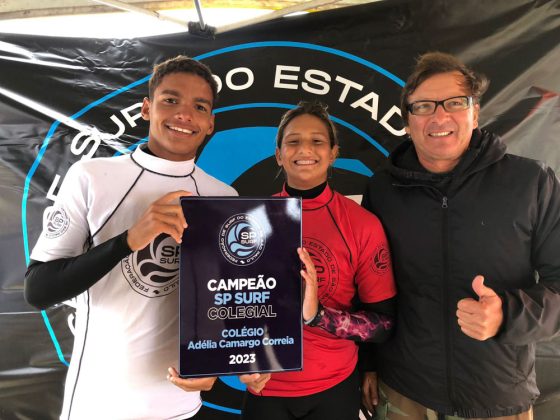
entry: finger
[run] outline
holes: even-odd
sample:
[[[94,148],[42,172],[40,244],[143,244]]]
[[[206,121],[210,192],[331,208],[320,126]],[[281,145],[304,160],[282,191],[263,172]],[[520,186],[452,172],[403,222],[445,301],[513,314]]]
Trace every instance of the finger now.
[[[471,338],[481,341],[483,341],[487,338],[480,330],[473,328],[472,328],[465,326],[466,327],[461,327],[461,330],[463,333]]]
[[[164,215],[171,216],[177,219],[177,221],[183,228],[187,228],[187,222],[181,206],[174,204],[157,204],[153,203],[148,212],[154,214],[160,214]]]
[[[364,406],[370,413],[374,413],[374,406],[372,402],[371,392],[371,388],[369,386],[365,388],[363,388],[362,395],[362,402]]]
[[[305,270],[310,274],[312,275],[316,275],[316,269],[311,257],[308,252],[305,248],[298,248],[298,254],[300,258],[300,259],[305,266]]]
[[[472,287],[474,291],[480,298],[497,296],[497,295],[494,290],[484,285],[484,277],[480,275],[478,275],[473,279],[472,286]]]
[[[182,238],[185,228],[180,220],[176,217],[172,215],[163,214],[152,214],[149,220],[145,222],[148,230],[151,231],[152,239],[163,233],[167,234],[171,236],[179,243],[182,241]]]
[[[254,376],[253,374],[242,374],[244,375],[239,375],[239,377],[238,377],[240,381],[241,382],[245,384],[246,384],[252,381]]]
[[[466,298],[460,300],[457,305],[458,309],[465,312],[472,313],[480,312],[481,308],[481,306],[480,302],[474,299],[470,298]]]
[[[485,327],[484,319],[477,315],[463,313],[458,318],[458,324],[462,327],[466,328],[479,330],[483,330]]]
[[[170,192],[164,195],[154,202],[154,204],[163,204],[173,202],[179,199],[180,197],[185,196],[192,196],[192,193],[185,190],[178,190],[176,191]]]
[[[259,379],[257,381],[262,384],[262,383],[266,383],[271,378],[271,374],[269,373],[267,374],[261,374]]]
[[[305,281],[307,286],[313,287],[316,283],[316,277],[311,275],[306,271],[302,269],[300,272],[301,276],[303,277]]]
[[[378,393],[376,385],[375,387],[371,387],[371,400],[374,410],[378,403]]]

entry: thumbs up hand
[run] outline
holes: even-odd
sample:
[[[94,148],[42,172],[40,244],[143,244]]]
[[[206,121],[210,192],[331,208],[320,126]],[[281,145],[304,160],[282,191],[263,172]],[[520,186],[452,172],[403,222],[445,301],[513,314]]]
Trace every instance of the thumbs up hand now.
[[[458,319],[458,323],[463,333],[472,338],[483,341],[496,335],[503,321],[502,299],[496,294],[494,290],[484,285],[484,277],[478,274],[473,280],[472,287],[478,298],[478,300],[471,298],[462,299],[458,302],[456,315]]]

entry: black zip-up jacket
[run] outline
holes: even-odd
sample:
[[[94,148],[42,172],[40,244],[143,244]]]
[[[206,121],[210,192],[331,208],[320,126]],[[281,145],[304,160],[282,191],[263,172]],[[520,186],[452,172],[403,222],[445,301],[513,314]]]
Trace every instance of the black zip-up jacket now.
[[[408,140],[393,152],[385,167],[375,174],[369,182],[362,204],[381,219],[390,243],[398,292],[397,323],[394,337],[379,348],[378,370],[382,380],[400,393],[440,413],[465,417],[491,417],[511,415],[526,411],[538,397],[535,374],[535,342],[558,335],[560,331],[560,185],[553,171],[538,162],[506,153],[506,147],[497,136],[477,129],[473,133],[469,148],[453,171],[445,175],[429,173],[419,165],[413,144]],[[478,298],[471,287],[473,278],[479,274],[485,276],[485,285],[495,290],[503,301],[504,321],[497,335],[485,341],[473,340],[461,331],[456,318],[457,302],[465,297]]]

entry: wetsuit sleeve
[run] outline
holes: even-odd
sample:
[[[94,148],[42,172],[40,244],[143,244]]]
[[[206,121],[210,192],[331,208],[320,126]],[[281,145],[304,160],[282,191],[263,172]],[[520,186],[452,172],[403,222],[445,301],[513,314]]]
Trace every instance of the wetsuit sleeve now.
[[[541,340],[548,339],[560,335],[560,184],[552,169],[542,170],[539,181],[537,196],[538,221],[535,225],[532,237],[532,263],[538,275],[538,282],[530,287],[522,289],[506,290],[502,296],[504,313],[504,320],[500,332],[496,338],[505,343],[517,345],[526,345]]]
[[[355,341],[364,342],[384,342],[390,335],[394,326],[395,298],[391,298],[380,302],[366,304],[362,304],[363,309],[356,312],[352,312],[326,307],[324,307],[322,317],[316,325],[325,330],[338,337]]]
[[[32,260],[25,275],[24,290],[24,295],[27,302],[38,309],[43,309],[72,298],[82,293],[92,286],[110,271],[122,259],[132,252],[127,242],[127,230],[121,234],[93,248],[81,255],[74,257],[57,259],[46,262]]]

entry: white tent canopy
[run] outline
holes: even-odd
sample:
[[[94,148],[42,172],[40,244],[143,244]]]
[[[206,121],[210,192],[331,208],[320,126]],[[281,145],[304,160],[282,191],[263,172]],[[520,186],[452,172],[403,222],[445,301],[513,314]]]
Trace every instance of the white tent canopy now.
[[[252,24],[266,21],[299,12],[318,11],[366,3],[380,0],[315,0],[311,1],[293,0],[260,1],[250,0],[205,0],[183,1],[155,0],[150,1],[132,0],[21,0],[0,2],[0,32],[9,32],[54,35],[72,35],[72,23],[78,28],[75,36],[114,36],[129,36],[126,28],[136,27],[138,30],[131,32],[132,36],[140,36],[183,31],[200,32],[211,34],[225,32]],[[103,26],[106,32],[87,30],[93,26]],[[116,25],[110,24],[113,18]],[[123,21],[123,14],[127,17]]]

